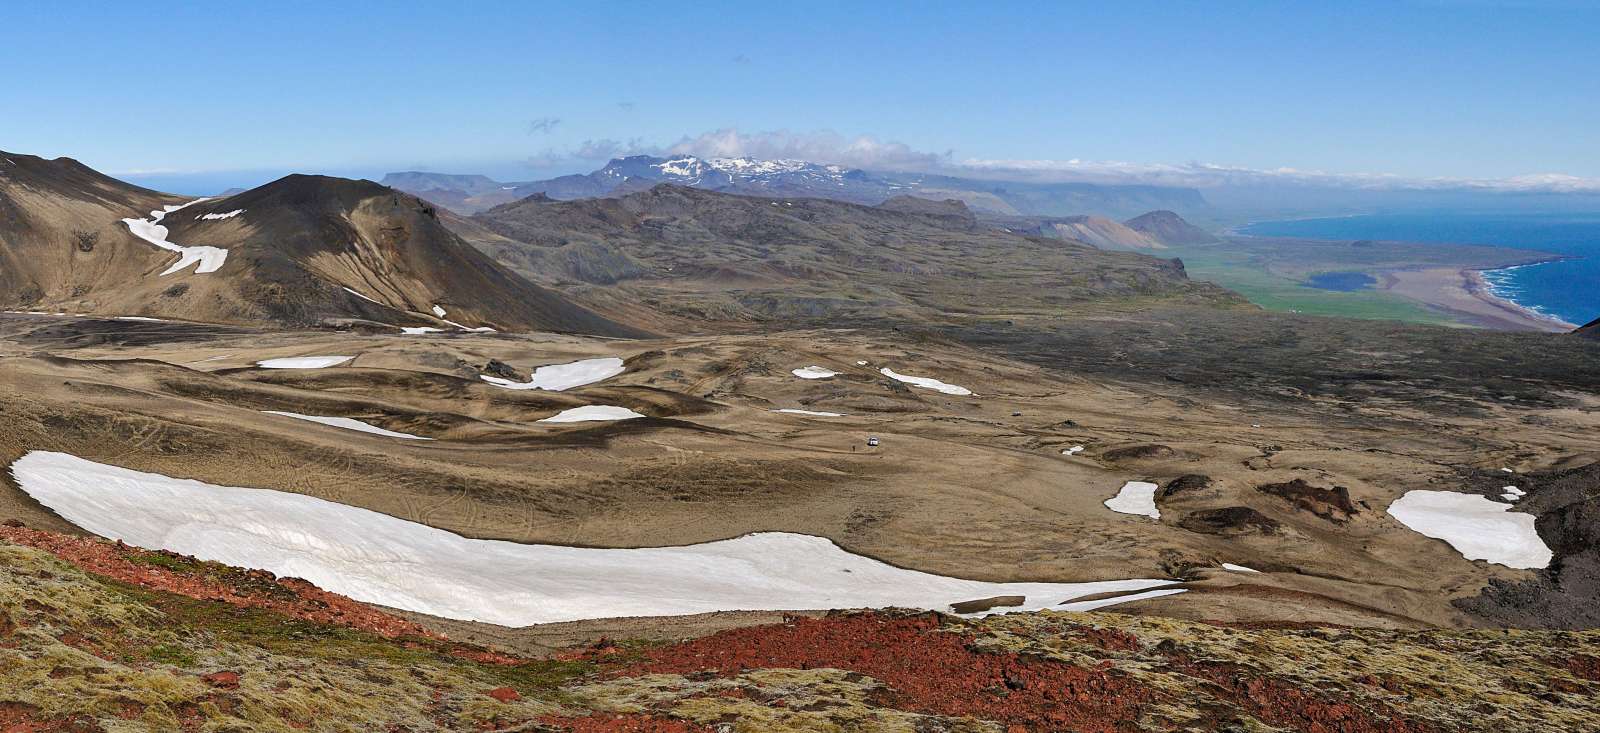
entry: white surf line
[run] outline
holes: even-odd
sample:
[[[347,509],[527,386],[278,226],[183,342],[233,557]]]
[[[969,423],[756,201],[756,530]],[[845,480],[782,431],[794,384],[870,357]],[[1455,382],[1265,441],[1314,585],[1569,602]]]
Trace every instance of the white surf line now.
[[[1177,583],[1167,579],[1135,579],[1072,583],[992,583],[940,576],[896,567],[844,551],[825,538],[774,531],[697,545],[635,549],[596,549],[469,539],[436,528],[305,495],[271,490],[220,486],[101,464],[64,453],[33,451],[12,464],[12,474],[23,491],[86,531],[149,549],[163,549],[232,565],[303,578],[325,589],[359,600],[443,617],[513,626],[608,617],[683,615],[728,610],[809,610],[898,607],[948,611],[951,603],[1008,595],[1025,596],[1024,605],[992,609],[989,613],[1050,609],[1081,610],[1151,597],[1147,592],[1073,604],[1074,599],[1100,594],[1145,591]]]
[[[935,390],[945,394],[961,396],[973,395],[971,391],[963,387],[945,383],[936,379],[924,377],[916,377],[897,373],[885,367],[880,369],[880,373],[895,380]]]
[[[435,440],[432,438],[402,433],[388,430],[351,418],[308,415],[290,412],[265,410],[264,413],[273,414],[350,430],[397,438],[416,440]]]
[[[1125,483],[1116,496],[1105,501],[1104,505],[1115,512],[1147,516],[1153,519],[1160,519],[1160,513],[1155,503],[1154,496],[1158,487],[1155,483],[1135,481],[1130,481]]]
[[[839,417],[846,415],[841,413],[822,411],[815,411],[803,409],[788,408],[770,410],[773,412],[780,413],[822,417]]]
[[[162,210],[152,211],[149,219],[125,218],[121,220],[133,235],[163,249],[176,252],[180,255],[179,260],[159,274],[163,276],[183,270],[192,264],[199,263],[194,271],[198,274],[215,272],[224,264],[227,254],[227,249],[210,246],[183,246],[167,241],[168,228],[160,224],[166,215],[209,199],[201,198],[179,205],[165,205]]]
[[[565,363],[539,366],[531,373],[529,382],[519,382],[489,375],[480,375],[482,380],[499,387],[518,390],[538,389],[552,391],[561,391],[601,381],[625,373],[624,359],[613,357],[600,357]]]
[[[1535,530],[1535,515],[1510,510],[1513,506],[1493,501],[1480,495],[1428,490],[1411,490],[1393,502],[1386,512],[1407,527],[1425,536],[1445,541],[1468,560],[1482,560],[1519,569],[1537,569],[1547,567],[1554,556]]]
[[[837,376],[837,372],[818,366],[813,365],[791,370],[793,375],[802,379],[823,379]]]
[[[536,422],[557,423],[564,423],[594,421],[609,421],[642,418],[646,416],[624,407],[600,405],[588,405],[560,411],[557,415],[539,420]]]
[[[274,369],[314,369],[330,367],[354,359],[354,356],[308,356],[306,357],[297,357],[277,358],[257,361],[256,365],[263,368]]]

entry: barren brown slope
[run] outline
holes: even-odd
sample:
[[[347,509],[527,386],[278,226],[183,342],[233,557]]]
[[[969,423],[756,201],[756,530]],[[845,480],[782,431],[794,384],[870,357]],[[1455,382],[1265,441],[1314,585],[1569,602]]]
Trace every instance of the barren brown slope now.
[[[296,175],[229,197],[189,201],[123,184],[69,160],[46,161],[26,156],[7,157],[0,175],[0,261],[5,262],[6,305],[18,309],[149,316],[237,324],[314,326],[358,320],[380,325],[428,325],[447,330],[463,327],[634,335],[639,332],[606,319],[508,271],[445,229],[430,204],[367,181]],[[180,256],[135,235],[123,219],[153,219],[155,209],[187,204],[164,215],[165,240],[177,245],[219,248],[226,257],[213,272],[192,266],[168,272]]]
[[[121,218],[147,216],[149,211],[181,199],[109,178],[70,158],[48,159],[0,151],[0,305],[14,309],[33,308],[123,286],[171,260],[174,256],[129,236]]]
[[[829,200],[754,198],[665,185],[617,198],[556,202],[534,197],[492,209],[471,219],[479,226],[459,229],[465,238],[521,273],[550,282],[566,281],[581,297],[647,304],[689,321],[783,321],[853,318],[876,320],[934,320],[971,314],[1045,314],[1090,303],[1153,299],[1235,305],[1244,301],[1226,290],[1188,280],[1179,263],[1130,253],[1107,252],[1080,244],[973,226],[970,219],[944,211],[865,206]]]
[[[1578,336],[1593,339],[1600,339],[1600,319],[1599,318],[1572,332]]]
[[[1123,222],[1126,227],[1143,234],[1165,245],[1173,246],[1214,243],[1220,241],[1217,237],[1190,223],[1174,212],[1166,210],[1159,210],[1146,213]]]

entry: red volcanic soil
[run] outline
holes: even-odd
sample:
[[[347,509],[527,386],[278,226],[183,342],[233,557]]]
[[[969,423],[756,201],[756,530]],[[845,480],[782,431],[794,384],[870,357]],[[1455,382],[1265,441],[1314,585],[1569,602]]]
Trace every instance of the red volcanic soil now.
[[[573,733],[712,733],[712,728],[687,721],[644,714],[624,714],[618,715],[598,713],[581,717],[546,716],[538,720],[542,724]]]
[[[172,593],[197,599],[219,601],[238,607],[265,609],[311,622],[347,626],[391,638],[410,636],[443,639],[419,626],[338,594],[326,592],[299,578],[279,578],[266,571],[237,569],[198,561],[172,553],[148,551],[123,544],[10,526],[0,526],[0,540],[43,550],[90,573],[149,589]]]
[[[756,668],[833,668],[861,673],[889,685],[880,702],[899,709],[950,716],[970,716],[1003,722],[1018,730],[1067,730],[1110,733],[1135,730],[1139,708],[1157,698],[1156,692],[1118,673],[1009,654],[974,651],[970,634],[941,630],[942,621],[933,614],[905,617],[851,613],[820,618],[800,618],[783,625],[736,629],[646,653],[646,660],[613,673],[618,676],[658,673],[712,673],[728,676]]]

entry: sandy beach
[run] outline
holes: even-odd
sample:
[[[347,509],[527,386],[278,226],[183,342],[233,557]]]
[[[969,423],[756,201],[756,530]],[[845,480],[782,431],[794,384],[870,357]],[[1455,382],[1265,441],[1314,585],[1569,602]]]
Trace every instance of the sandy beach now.
[[[1441,267],[1386,272],[1383,278],[1383,289],[1396,294],[1451,313],[1471,324],[1495,329],[1564,332],[1573,330],[1577,326],[1544,316],[1493,295],[1478,270]]]

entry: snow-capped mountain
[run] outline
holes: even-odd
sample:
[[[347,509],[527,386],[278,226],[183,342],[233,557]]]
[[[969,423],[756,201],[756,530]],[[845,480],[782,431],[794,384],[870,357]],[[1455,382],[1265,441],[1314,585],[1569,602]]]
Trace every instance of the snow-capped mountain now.
[[[700,158],[689,154],[664,159],[647,156],[633,156],[614,160],[592,175],[606,178],[620,185],[632,181],[648,181],[653,184],[662,182],[701,188],[722,189],[730,186],[747,185],[768,186],[792,181],[809,183],[842,181],[848,170],[840,166],[817,164],[795,159],[765,160],[750,158]]]
[[[893,197],[908,195],[937,200],[960,199],[974,210],[993,214],[1062,216],[1092,212],[1109,216],[1128,216],[1156,209],[1195,211],[1207,206],[1197,190],[1187,188],[979,180],[931,174],[871,171],[793,159],[706,158],[690,155],[663,157],[639,155],[614,159],[594,172],[508,185],[472,177],[473,185],[463,188],[458,184],[469,177],[419,173],[389,174],[383,182],[462,213],[470,214],[538,194],[561,200],[620,195],[648,189],[662,183],[752,196],[825,198],[875,206]]]

